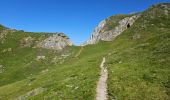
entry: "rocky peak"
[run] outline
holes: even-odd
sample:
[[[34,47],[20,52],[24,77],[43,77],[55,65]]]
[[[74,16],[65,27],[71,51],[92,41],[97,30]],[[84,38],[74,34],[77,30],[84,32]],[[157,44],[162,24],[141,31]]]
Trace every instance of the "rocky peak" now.
[[[38,47],[49,49],[60,50],[66,47],[67,46],[72,46],[73,44],[67,36],[63,33],[55,33],[57,34],[52,34],[54,35],[50,36],[41,42],[38,43],[37,46]]]
[[[119,35],[128,28],[132,26],[130,25],[134,25],[133,24],[140,15],[138,14],[128,17],[126,17],[118,21],[117,25],[113,28],[110,30],[106,30],[107,26],[108,21],[109,23],[108,19],[106,19],[100,22],[100,24],[95,28],[93,33],[92,34],[92,35],[88,41],[86,41],[84,45],[93,44],[94,44],[102,40],[103,41],[111,41],[115,39],[115,37],[117,37]]]

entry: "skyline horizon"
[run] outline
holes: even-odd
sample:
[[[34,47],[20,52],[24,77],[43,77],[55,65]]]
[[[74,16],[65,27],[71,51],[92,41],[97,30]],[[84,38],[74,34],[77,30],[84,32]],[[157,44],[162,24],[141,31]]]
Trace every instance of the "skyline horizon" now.
[[[28,21],[21,21],[28,18],[25,17],[24,19],[23,14],[20,15],[22,19],[18,21],[14,20],[16,19],[18,20],[19,18],[17,17],[18,13],[16,14],[15,18],[12,19],[12,21],[8,20],[8,17],[6,20],[3,16],[0,20],[0,24],[6,27],[13,29],[19,30],[23,30],[26,32],[39,32],[52,33],[61,32],[67,35],[70,39],[75,45],[80,45],[87,41],[90,37],[94,30],[98,25],[101,21],[111,16],[122,14],[126,14],[139,13],[144,11],[150,7],[150,6],[161,3],[169,3],[168,0],[151,0],[149,4],[145,5],[140,3],[141,1],[142,3],[144,2],[140,0],[138,4],[143,6],[130,9],[129,12],[126,8],[126,10],[123,8],[119,9],[119,7],[117,8],[118,10],[115,9],[110,9],[111,8],[112,8],[112,3],[109,9],[109,12],[107,7],[103,12],[108,10],[108,13],[104,14],[99,14],[99,15],[96,19],[95,13],[93,17],[91,14],[87,14],[87,15],[89,18],[83,20],[81,17],[84,16],[77,16],[77,18],[74,17],[77,15],[79,15],[79,13],[83,13],[79,10],[71,16],[70,20],[68,19],[65,21],[65,14],[68,10],[64,9],[60,11],[61,10],[57,11],[64,15],[57,17],[51,16],[48,17],[38,18],[40,16],[36,16],[36,18],[33,18],[35,16],[30,16],[32,17],[31,21],[27,20]],[[80,7],[74,7],[70,6],[67,8],[71,7],[72,8],[71,10],[79,8]],[[115,0],[112,1],[117,1],[117,3],[121,3],[119,1]],[[88,12],[90,11],[84,6],[87,11]],[[60,24],[55,24],[55,21],[59,23]],[[129,6],[133,5],[130,2]],[[104,6],[107,6],[108,2],[106,3],[105,1],[106,5]],[[31,9],[31,14],[33,14],[32,10]],[[61,20],[57,18],[61,18],[63,20]],[[92,3],[97,3],[93,0],[94,2]],[[95,9],[94,11],[99,11],[97,10]],[[63,13],[62,11],[67,11]],[[46,11],[49,13],[49,10]],[[112,0],[108,0],[106,1],[110,1]],[[0,13],[2,12],[0,9]],[[37,13],[35,10],[35,14]],[[96,14],[98,15],[99,12],[97,13]],[[44,23],[42,22],[44,19]],[[75,23],[71,23],[74,22],[75,20]],[[95,7],[98,8],[98,7],[99,6]],[[59,14],[55,15],[58,16],[58,15]],[[63,16],[64,16],[64,18],[62,18]],[[55,17],[54,18],[54,19],[51,18]],[[139,8],[141,9],[136,9]],[[1,17],[3,14],[0,16]],[[4,18],[5,20],[2,19]],[[52,1],[54,0],[50,0]],[[71,0],[73,1],[75,0]],[[103,0],[99,0],[101,1]],[[1,5],[0,7],[1,9]]]

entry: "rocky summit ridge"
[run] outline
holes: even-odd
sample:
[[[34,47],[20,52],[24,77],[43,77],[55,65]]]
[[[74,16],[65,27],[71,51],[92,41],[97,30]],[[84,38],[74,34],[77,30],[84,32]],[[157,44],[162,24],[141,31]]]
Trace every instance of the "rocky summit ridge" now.
[[[109,30],[106,29],[107,25],[107,22],[110,21],[110,18],[104,20],[100,22],[98,26],[94,29],[94,31],[91,36],[90,39],[85,42],[84,45],[92,44],[96,44],[98,42],[102,40],[103,41],[111,41],[113,40],[124,31],[133,25],[133,24],[140,16],[140,14],[136,14],[134,15],[130,15],[132,16],[125,17],[117,22],[114,22],[117,24],[113,29]],[[113,19],[114,21],[114,18]]]

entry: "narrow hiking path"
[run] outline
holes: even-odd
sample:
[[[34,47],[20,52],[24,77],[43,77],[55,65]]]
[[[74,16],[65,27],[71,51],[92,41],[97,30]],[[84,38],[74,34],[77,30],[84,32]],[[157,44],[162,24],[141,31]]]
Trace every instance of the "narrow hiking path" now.
[[[107,69],[104,65],[106,60],[104,56],[101,64],[100,66],[101,70],[101,71],[99,80],[97,84],[96,95],[96,100],[107,100],[107,83],[108,73]]]
[[[80,55],[84,48],[82,45],[80,49],[78,52],[75,56],[76,57],[78,57]]]

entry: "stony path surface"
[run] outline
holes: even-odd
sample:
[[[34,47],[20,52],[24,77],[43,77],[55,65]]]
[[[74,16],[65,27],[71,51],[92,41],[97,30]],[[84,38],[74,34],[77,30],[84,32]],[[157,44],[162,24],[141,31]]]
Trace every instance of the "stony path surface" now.
[[[108,73],[107,69],[104,65],[106,60],[105,61],[105,57],[104,57],[100,66],[101,70],[100,76],[99,80],[97,84],[96,95],[96,100],[107,100],[107,83]]]

